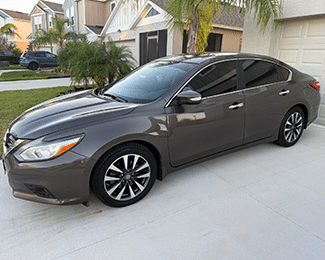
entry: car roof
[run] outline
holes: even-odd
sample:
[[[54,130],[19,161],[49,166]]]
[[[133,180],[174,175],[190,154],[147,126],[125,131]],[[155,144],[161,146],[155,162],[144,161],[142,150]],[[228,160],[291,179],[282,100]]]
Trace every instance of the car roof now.
[[[279,63],[280,61],[274,58],[267,56],[255,54],[241,53],[208,53],[206,54],[195,55],[191,54],[185,54],[168,56],[155,60],[157,62],[176,62],[193,63],[198,64],[205,63],[203,64],[208,63],[220,60],[237,59],[245,58],[262,59],[271,61]]]

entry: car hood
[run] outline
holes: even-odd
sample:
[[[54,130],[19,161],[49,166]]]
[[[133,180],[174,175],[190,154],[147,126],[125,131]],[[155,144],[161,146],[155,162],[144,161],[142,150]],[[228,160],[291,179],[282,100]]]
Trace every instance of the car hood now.
[[[79,93],[75,93],[55,98],[28,109],[12,122],[9,127],[9,131],[15,138],[24,139],[33,139],[56,132],[61,130],[83,125],[95,124],[97,122],[124,115],[131,112],[138,105],[113,101],[109,99],[104,99],[97,97],[91,90]]]

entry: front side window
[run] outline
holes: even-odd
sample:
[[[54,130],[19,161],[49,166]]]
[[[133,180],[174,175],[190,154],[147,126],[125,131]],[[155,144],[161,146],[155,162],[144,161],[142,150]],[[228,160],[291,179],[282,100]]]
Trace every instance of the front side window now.
[[[115,83],[109,89],[105,91],[104,95],[112,95],[120,97],[132,103],[148,103],[153,101],[162,96],[167,91],[192,68],[196,66],[195,64],[187,63],[159,61],[161,62],[149,63],[139,68]]]
[[[203,97],[207,97],[231,92],[237,90],[237,78],[236,65],[235,61],[225,61],[227,62],[222,62],[211,65],[205,68],[190,81],[187,86],[196,91],[200,93]]]
[[[242,67],[244,72],[244,76],[246,84],[246,88],[250,88],[268,84],[272,84],[287,80],[289,76],[289,71],[286,69],[273,63],[261,60],[243,60],[242,63]]]

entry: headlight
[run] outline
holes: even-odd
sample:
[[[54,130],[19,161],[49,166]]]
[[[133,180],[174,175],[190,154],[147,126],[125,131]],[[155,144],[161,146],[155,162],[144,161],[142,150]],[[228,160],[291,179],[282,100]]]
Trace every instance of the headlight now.
[[[75,136],[71,138],[60,139],[50,142],[43,142],[42,139],[38,139],[27,144],[22,146],[14,155],[19,161],[35,161],[46,160],[57,157],[62,154],[69,150],[79,143],[83,136]]]

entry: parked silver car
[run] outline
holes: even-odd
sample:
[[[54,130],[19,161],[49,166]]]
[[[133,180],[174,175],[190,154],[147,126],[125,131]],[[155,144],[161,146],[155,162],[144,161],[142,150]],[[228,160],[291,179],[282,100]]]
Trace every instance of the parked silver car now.
[[[106,87],[67,95],[53,99],[27,110],[10,124],[3,143],[4,149],[3,159],[4,167],[15,197],[41,202],[56,204],[86,203],[90,200],[89,187],[93,190],[94,194],[105,204],[118,207],[129,205],[142,199],[152,187],[156,179],[161,180],[169,173],[194,163],[263,142],[275,142],[283,146],[292,146],[299,140],[304,129],[316,119],[320,103],[319,85],[314,78],[270,57],[244,54],[226,54],[194,56],[188,55],[165,57],[140,67],[121,79]]]

